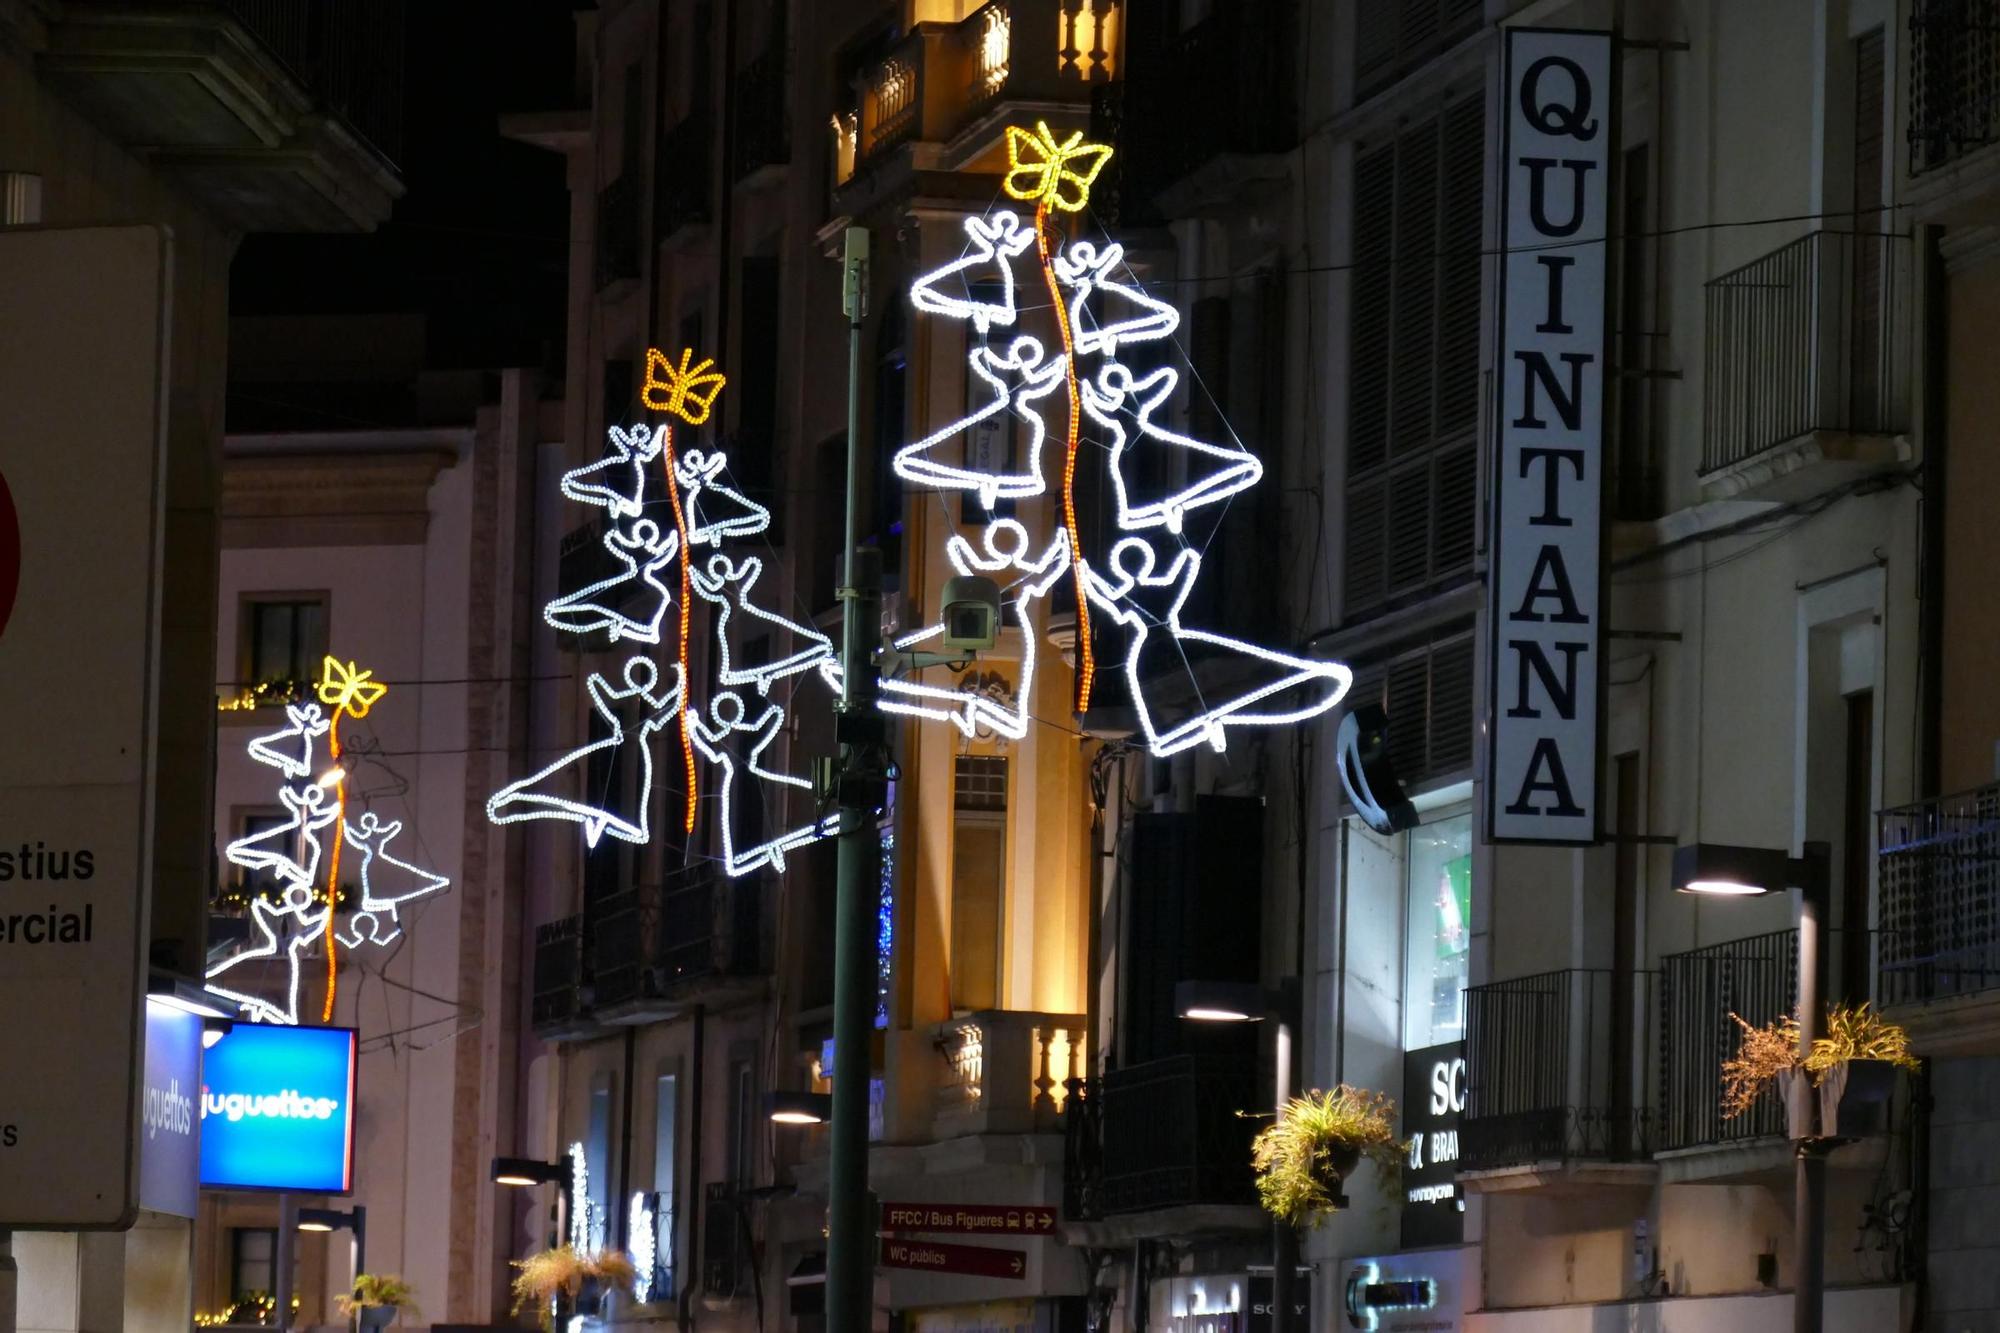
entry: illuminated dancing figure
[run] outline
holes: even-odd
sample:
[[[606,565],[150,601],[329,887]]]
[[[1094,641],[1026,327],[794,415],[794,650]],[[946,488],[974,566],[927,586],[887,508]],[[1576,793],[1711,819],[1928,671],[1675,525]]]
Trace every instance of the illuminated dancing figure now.
[[[762,801],[761,790],[748,784],[746,779],[810,789],[809,779],[767,769],[762,757],[784,723],[784,710],[776,704],[767,705],[755,720],[748,720],[745,700],[734,691],[723,691],[711,701],[708,718],[695,718],[692,732],[694,745],[706,761],[721,771],[721,807],[720,826],[725,870],[732,876],[744,875],[766,865],[782,873],[785,853],[836,831],[838,815],[777,834],[747,848],[736,847],[738,812],[744,801]]]
[[[400,820],[383,824],[373,812],[363,813],[358,826],[351,824],[346,827],[345,840],[362,851],[360,908],[351,914],[346,932],[336,928],[335,935],[346,948],[358,948],[363,942],[390,945],[401,935],[400,909],[405,903],[448,889],[450,880],[390,856],[384,848],[404,829]]]
[[[961,258],[915,280],[909,298],[917,312],[969,322],[982,336],[995,327],[1012,331],[1003,349],[977,344],[966,353],[969,382],[990,388],[990,401],[895,452],[891,466],[912,485],[972,492],[989,511],[1003,498],[1023,501],[1048,493],[1054,515],[1023,509],[1019,532],[988,532],[986,556],[966,561],[967,547],[947,548],[959,573],[1017,574],[1015,607],[1027,640],[1015,714],[945,700],[957,692],[893,679],[882,681],[880,707],[1017,736],[1024,727],[1036,638],[1021,591],[1042,598],[1062,571],[1076,581],[1076,712],[1088,713],[1097,662],[1092,609],[1108,614],[1125,635],[1120,657],[1149,748],[1162,757],[1201,743],[1222,750],[1230,729],[1310,719],[1337,704],[1352,680],[1346,668],[1187,626],[1180,619],[1222,504],[1260,482],[1264,465],[1237,441],[1202,441],[1167,423],[1182,380],[1173,365],[1136,371],[1119,359],[1132,348],[1170,339],[1181,319],[1172,303],[1148,294],[1132,275],[1117,242],[1065,237],[1061,216],[1080,214],[1111,149],[1037,125],[1033,131],[1008,127],[1005,193],[1035,207],[1032,225],[1007,209],[965,220],[966,248]],[[1114,500],[1118,536],[1108,554],[1085,549],[1076,516],[1077,471],[1100,468]],[[1008,410],[1028,424],[1019,457],[1000,470],[974,464],[973,429]],[[1211,687],[1192,689],[1188,654],[1232,657],[1248,671],[1248,685],[1219,700]],[[1031,241],[1046,299],[1021,307],[1013,264],[1027,258]],[[1195,705],[1165,705],[1144,696],[1148,684]],[[1163,548],[1134,535],[1159,532]]]
[[[673,594],[661,580],[660,573],[677,558],[680,549],[678,533],[670,528],[664,532],[652,520],[634,522],[629,534],[615,527],[606,529],[601,544],[624,571],[550,602],[543,617],[553,628],[580,633],[603,630],[614,643],[626,638],[657,645],[666,609],[673,601]],[[628,614],[622,605],[635,594],[620,589],[635,582],[641,585],[641,615]]]
[[[773,681],[805,671],[834,653],[827,635],[755,604],[749,597],[762,571],[762,561],[750,555],[737,562],[718,552],[710,557],[705,570],[697,570],[692,574],[695,592],[718,607],[714,629],[718,650],[720,683],[726,687],[753,683],[760,694],[767,694]],[[731,650],[732,628],[734,637],[770,630],[804,641],[804,646],[788,655],[762,662],[748,662]]]

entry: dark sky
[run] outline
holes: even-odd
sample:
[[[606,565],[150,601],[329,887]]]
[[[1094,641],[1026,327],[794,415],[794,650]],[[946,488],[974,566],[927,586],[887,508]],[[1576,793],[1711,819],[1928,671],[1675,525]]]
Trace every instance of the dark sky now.
[[[387,223],[372,235],[259,235],[245,238],[231,271],[233,315],[423,313],[427,319],[427,369],[445,370],[540,364],[560,373],[567,245],[567,196],[561,159],[557,154],[499,138],[496,121],[504,112],[557,109],[572,102],[574,32],[571,0],[404,0],[407,19],[402,147],[397,159],[407,188]]]

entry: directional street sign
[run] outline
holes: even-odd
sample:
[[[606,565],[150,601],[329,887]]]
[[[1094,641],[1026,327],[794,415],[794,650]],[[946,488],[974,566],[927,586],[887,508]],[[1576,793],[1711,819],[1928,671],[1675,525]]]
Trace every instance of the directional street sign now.
[[[913,1233],[1004,1234],[1034,1236],[1053,1235],[1059,1218],[1055,1208],[1037,1205],[882,1203],[880,1229],[884,1233]]]
[[[999,1278],[1023,1279],[1027,1270],[1025,1251],[996,1247],[895,1239],[890,1237],[881,1242],[880,1264],[884,1267]]]

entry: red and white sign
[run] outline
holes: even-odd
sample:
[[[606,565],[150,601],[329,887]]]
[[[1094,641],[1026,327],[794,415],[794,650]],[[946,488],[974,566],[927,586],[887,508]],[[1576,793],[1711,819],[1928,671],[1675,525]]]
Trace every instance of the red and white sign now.
[[[1058,1221],[1056,1208],[1041,1205],[886,1203],[881,1205],[880,1229],[884,1234],[911,1233],[1004,1234],[1034,1236],[1053,1235]]]
[[[1026,1274],[1026,1254],[1022,1250],[938,1242],[892,1239],[881,1242],[880,1266],[942,1273],[1023,1280]]]

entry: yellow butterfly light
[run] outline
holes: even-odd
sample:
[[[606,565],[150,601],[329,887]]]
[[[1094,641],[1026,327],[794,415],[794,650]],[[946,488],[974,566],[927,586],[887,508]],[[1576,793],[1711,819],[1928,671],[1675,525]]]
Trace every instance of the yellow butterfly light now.
[[[337,713],[343,710],[351,717],[364,719],[370,708],[389,690],[386,684],[372,681],[372,671],[360,670],[357,663],[350,661],[344,665],[330,655],[324,658],[321,678],[317,685],[318,698]]]
[[[690,425],[700,425],[708,419],[712,405],[726,383],[725,374],[711,368],[715,365],[713,358],[705,358],[691,366],[692,348],[682,350],[678,366],[657,348],[649,348],[641,400],[648,409],[666,412],[679,417]]]
[[[1090,185],[1110,159],[1113,150],[1110,146],[1084,142],[1082,130],[1074,131],[1059,144],[1045,121],[1038,122],[1033,132],[1009,125],[1005,131],[1009,165],[1002,187],[1013,198],[1070,212],[1082,211],[1087,202]]]

